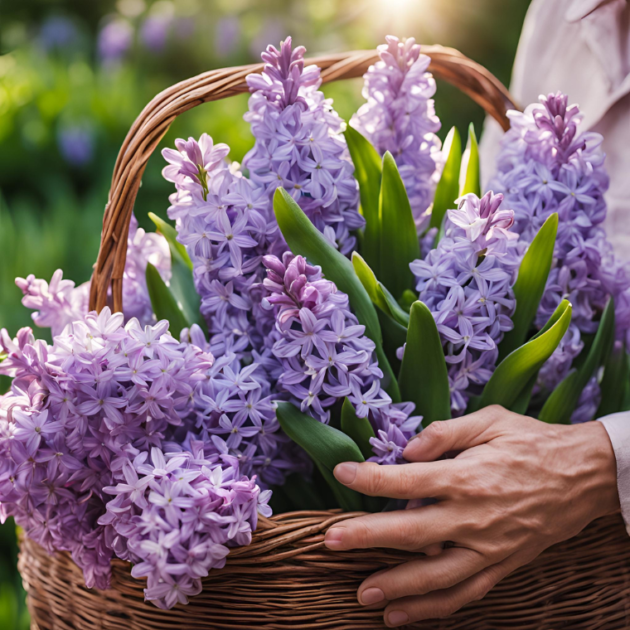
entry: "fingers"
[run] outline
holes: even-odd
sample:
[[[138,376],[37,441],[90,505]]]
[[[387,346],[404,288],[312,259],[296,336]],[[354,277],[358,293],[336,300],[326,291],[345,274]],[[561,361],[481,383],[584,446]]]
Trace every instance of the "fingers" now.
[[[445,540],[455,540],[457,536],[457,520],[451,516],[451,509],[440,504],[436,504],[417,509],[372,514],[343,521],[327,531],[324,542],[328,548],[335,550],[361,549],[377,547],[413,551],[440,543]]]
[[[419,464],[415,463],[396,466],[381,466],[372,462],[357,463],[353,462],[347,462],[337,465],[334,470],[334,474],[337,480],[355,491],[371,496],[376,496],[400,499],[410,499],[422,497],[440,498],[445,497],[450,488],[454,487],[457,481],[454,477],[455,473],[461,469],[462,464],[452,460]]]
[[[391,601],[410,596],[423,595],[432,591],[447,589],[456,585],[484,569],[490,562],[477,552],[466,548],[451,548],[443,551],[440,555],[411,561],[375,575],[365,580],[359,589],[358,594],[359,602],[365,605],[374,604],[381,601]]]
[[[499,424],[510,413],[498,405],[493,405],[463,417],[450,420],[433,422],[425,429],[409,442],[403,453],[404,458],[411,462],[429,462],[434,461],[448,451],[461,451],[485,443],[499,434]]]
[[[488,567],[471,577],[453,587],[419,596],[407,597],[390,603],[385,610],[384,617],[387,627],[394,627],[423,620],[447,617],[455,612],[468,603],[481,599],[503,578],[527,561],[514,555],[499,563]]]

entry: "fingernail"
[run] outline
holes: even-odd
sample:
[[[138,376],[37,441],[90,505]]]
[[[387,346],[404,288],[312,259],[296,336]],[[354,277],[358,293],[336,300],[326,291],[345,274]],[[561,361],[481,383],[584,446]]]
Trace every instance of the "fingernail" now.
[[[397,626],[407,623],[409,620],[409,616],[405,612],[401,611],[391,611],[388,616],[388,622],[390,625]]]
[[[360,597],[361,603],[364,605],[369,605],[377,603],[383,601],[385,598],[384,594],[382,590],[378,588],[373,587],[367,589],[363,591]]]
[[[417,433],[419,434],[416,434],[409,439],[408,443],[418,438],[420,438],[421,434],[422,433]]]
[[[328,529],[325,535],[325,545],[329,548],[334,549],[338,549],[342,548],[343,528],[339,527]]]
[[[357,463],[353,462],[348,462],[337,465],[334,470],[334,475],[337,480],[342,483],[346,485],[353,483],[356,477],[357,471]]]

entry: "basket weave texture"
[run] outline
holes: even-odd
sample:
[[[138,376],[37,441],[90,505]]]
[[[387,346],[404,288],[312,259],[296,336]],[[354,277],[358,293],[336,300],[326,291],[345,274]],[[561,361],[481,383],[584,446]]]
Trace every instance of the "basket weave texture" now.
[[[389,550],[373,550],[354,552],[329,552],[322,543],[326,529],[338,521],[358,514],[299,513],[281,515],[262,520],[250,546],[233,550],[224,569],[212,571],[203,581],[203,591],[186,605],[165,612],[143,601],[143,583],[131,577],[128,563],[114,560],[111,591],[86,590],[81,571],[66,552],[52,556],[28,539],[22,541],[19,567],[27,590],[33,630],[368,630],[384,629],[381,610],[359,606],[356,597],[357,586],[372,572],[404,561],[413,554]],[[620,517],[607,517],[596,521],[578,536],[547,550],[533,562],[505,578],[482,600],[469,605],[448,618],[407,627],[429,630],[620,630],[630,627],[630,542]]]
[[[231,550],[225,569],[212,571],[203,582],[203,591],[186,605],[165,612],[143,601],[144,582],[131,578],[130,565],[115,559],[110,591],[86,590],[81,572],[66,552],[51,556],[29,539],[22,539],[19,566],[27,592],[33,630],[320,630],[359,630],[384,628],[380,609],[359,606],[355,594],[362,580],[375,571],[404,562],[414,555],[390,549],[332,553],[323,544],[325,531],[336,522],[357,515],[334,512],[296,512],[260,519],[251,545]],[[578,537],[547,550],[536,561],[507,577],[481,601],[474,602],[448,619],[411,626],[431,630],[491,630],[620,629],[630,627],[630,543],[619,516],[597,520]],[[90,308],[100,310],[112,297],[114,310],[122,311],[122,282],[130,217],[146,163],[176,116],[200,104],[247,92],[246,75],[262,71],[262,64],[211,71],[175,85],[154,98],[135,121],[118,155],[104,217],[100,250],[92,278]],[[431,58],[430,71],[466,93],[507,129],[506,110],[515,107],[507,90],[491,73],[456,50],[435,46],[422,48]],[[360,51],[310,59],[321,68],[324,82],[361,76],[378,58],[375,51]]]

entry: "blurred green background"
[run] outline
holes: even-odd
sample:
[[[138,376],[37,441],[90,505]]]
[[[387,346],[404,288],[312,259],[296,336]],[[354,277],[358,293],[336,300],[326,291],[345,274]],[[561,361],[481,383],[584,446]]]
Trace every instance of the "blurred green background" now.
[[[306,46],[309,54],[374,47],[388,34],[414,38],[421,43],[452,45],[487,67],[507,85],[528,0],[259,0],[0,0],[0,325],[14,334],[20,326],[30,325],[30,313],[20,305],[21,294],[14,284],[14,278],[32,273],[47,280],[58,267],[78,284],[88,279],[98,248],[101,219],[116,154],[134,118],[157,92],[182,79],[213,68],[255,62],[265,46],[291,34],[295,42]],[[242,116],[248,105],[245,95],[194,109],[177,120],[161,144],[172,145],[174,138],[207,133],[231,146],[231,158],[240,160],[253,142]],[[27,630],[29,623],[16,565],[15,527],[11,521],[0,527],[0,629]],[[484,114],[476,105],[448,85],[439,84],[435,107],[443,122],[441,137],[454,124],[464,133],[471,120],[479,132]],[[149,162],[135,210],[141,224],[147,226],[146,215],[150,210],[164,217],[171,185],[161,179],[162,159],[158,154]],[[346,120],[361,102],[361,79],[323,87]]]

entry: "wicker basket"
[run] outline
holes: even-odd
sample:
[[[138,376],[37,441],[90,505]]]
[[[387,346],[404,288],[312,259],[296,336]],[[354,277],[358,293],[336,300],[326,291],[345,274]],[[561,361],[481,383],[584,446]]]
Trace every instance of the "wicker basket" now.
[[[203,582],[203,591],[186,606],[164,612],[143,601],[143,582],[131,578],[129,564],[115,560],[110,591],[86,590],[81,572],[66,552],[50,556],[30,539],[21,540],[19,567],[28,595],[33,630],[264,630],[352,630],[384,628],[381,609],[359,606],[355,594],[362,580],[375,571],[408,560],[412,554],[391,550],[331,552],[323,545],[324,532],[336,522],[355,515],[332,512],[293,512],[260,519],[251,545],[231,551],[225,569],[213,571]],[[426,629],[557,629],[620,629],[630,627],[630,542],[619,516],[597,520],[578,537],[547,550],[538,559],[504,579],[481,601],[472,603],[448,619],[418,625]],[[178,84],[156,96],[133,124],[116,162],[110,194],[104,217],[101,245],[91,284],[90,307],[100,309],[107,303],[110,284],[115,311],[122,308],[122,282],[129,222],[146,163],[175,117],[197,105],[247,91],[246,75],[263,70],[260,64],[212,71]],[[508,92],[488,71],[453,49],[426,46],[422,50],[432,58],[430,68],[435,75],[459,87],[507,129],[506,110],[514,107]],[[361,76],[377,58],[375,51],[361,51],[311,59],[321,68],[323,82]]]

